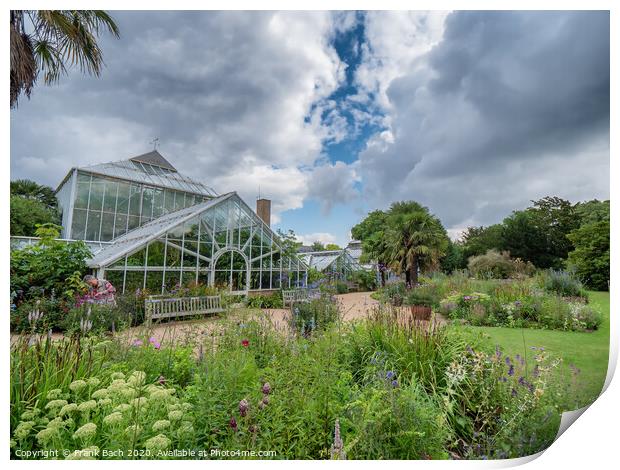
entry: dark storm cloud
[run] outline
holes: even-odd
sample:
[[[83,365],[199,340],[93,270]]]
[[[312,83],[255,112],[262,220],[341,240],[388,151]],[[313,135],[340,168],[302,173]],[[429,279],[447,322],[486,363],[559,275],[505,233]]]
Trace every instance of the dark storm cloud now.
[[[393,143],[375,143],[361,155],[361,174],[372,198],[379,203],[398,198],[418,198],[427,204],[451,226],[475,223],[492,223],[536,197],[552,193],[574,198],[604,197],[608,195],[609,83],[609,15],[605,12],[454,12],[446,18],[443,40],[421,60],[422,65],[394,80],[388,90],[388,96],[393,107],[392,120]],[[590,181],[572,187],[565,184],[579,174]]]
[[[307,175],[296,168],[301,165],[311,169],[321,156],[323,138],[330,133],[329,125],[312,115],[312,105],[323,101],[338,87],[343,77],[343,66],[330,43],[333,25],[330,13],[314,12],[112,12],[119,25],[121,40],[101,37],[106,65],[101,77],[89,77],[73,72],[54,87],[37,86],[30,101],[24,99],[11,115],[12,177],[28,177],[54,186],[71,166],[123,159],[150,150],[149,141],[158,136],[161,143],[160,151],[182,171],[191,174],[222,191],[238,190],[252,197],[260,184],[264,192],[277,199],[277,210],[299,206],[307,191]],[[240,186],[230,187],[231,176],[242,172]]]

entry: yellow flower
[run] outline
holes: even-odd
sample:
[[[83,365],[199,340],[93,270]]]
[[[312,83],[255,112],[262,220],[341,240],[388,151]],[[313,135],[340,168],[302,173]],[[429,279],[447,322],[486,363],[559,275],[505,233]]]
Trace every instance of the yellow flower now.
[[[49,409],[61,408],[69,403],[65,400],[57,399],[49,402],[47,404],[45,408]]]
[[[23,421],[18,424],[16,428],[14,433],[14,437],[19,440],[25,439],[29,435],[32,428],[35,424],[35,422],[33,421]]]
[[[168,439],[164,434],[160,434],[156,436],[149,439],[145,442],[145,448],[153,452],[157,452],[158,451],[167,449],[171,443],[170,439]]]
[[[101,399],[98,401],[98,405],[102,407],[107,406],[111,404],[112,404],[112,400],[108,398],[103,398],[105,399]]]
[[[77,429],[73,435],[73,439],[87,439],[94,436],[96,434],[97,428],[96,424],[92,423],[88,423]]]
[[[83,380],[76,380],[69,385],[69,387],[73,392],[78,393],[82,390],[88,386],[88,384]]]
[[[28,410],[22,413],[21,418],[22,420],[27,421],[33,420],[39,412],[39,410],[37,409],[31,409],[33,410]]]
[[[183,418],[183,412],[180,410],[173,410],[168,413],[168,416],[171,421],[177,421]]]
[[[96,387],[100,384],[100,380],[99,379],[95,377],[92,377],[88,379],[88,385],[92,387]]]
[[[103,419],[103,423],[108,426],[112,426],[120,423],[124,420],[122,413],[118,412],[114,412],[109,415],[108,415]]]
[[[78,405],[78,410],[81,412],[87,412],[97,408],[97,402],[94,400],[89,400]]]
[[[170,425],[170,421],[166,420],[158,420],[153,424],[152,429],[153,431],[158,432],[168,428]]]
[[[96,399],[100,399],[107,398],[109,394],[107,389],[105,388],[94,391],[93,394],[92,392],[91,398]]]
[[[47,427],[36,434],[37,441],[41,444],[45,444],[49,442],[54,437],[58,435],[58,428],[54,427]]]
[[[63,415],[68,414],[78,409],[78,405],[74,403],[70,403],[68,404],[63,406],[60,411],[59,414],[61,416],[65,416]]]
[[[47,393],[46,397],[48,400],[52,400],[56,399],[61,395],[62,391],[61,389],[52,389]]]

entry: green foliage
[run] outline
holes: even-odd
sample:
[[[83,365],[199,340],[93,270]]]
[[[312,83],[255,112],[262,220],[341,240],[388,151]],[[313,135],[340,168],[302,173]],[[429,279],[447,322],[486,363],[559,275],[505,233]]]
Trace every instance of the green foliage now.
[[[77,307],[72,308],[61,321],[59,327],[68,335],[76,334],[89,335],[99,335],[114,331],[120,331],[126,328],[132,324],[133,312],[127,312],[124,308],[116,306],[85,303]]]
[[[10,234],[13,236],[35,236],[37,226],[41,224],[54,223],[60,223],[60,218],[58,213],[55,208],[50,208],[42,202],[36,199],[31,199],[21,196],[12,194],[10,198]]]
[[[472,257],[468,260],[468,269],[471,274],[477,278],[482,279],[502,279],[531,276],[535,270],[534,266],[529,262],[525,262],[519,259],[512,259],[508,252],[498,252],[495,250],[489,250],[486,254]]]
[[[413,201],[393,203],[388,212],[387,223],[387,259],[398,271],[406,273],[407,284],[412,285],[418,283],[418,270],[426,269],[437,266],[441,257],[445,254],[449,240],[445,229],[437,218],[430,213],[428,209]]]
[[[353,272],[350,279],[355,283],[360,291],[370,291],[376,289],[377,285],[377,278],[375,272],[361,269]]]
[[[572,390],[559,387],[556,358],[538,350],[530,363],[519,357],[505,359],[501,351],[463,331],[431,324],[423,328],[401,320],[399,309],[379,307],[369,318],[349,325],[329,320],[334,304],[324,299],[306,304],[319,326],[311,335],[285,335],[264,316],[231,321],[224,318],[208,335],[201,334],[192,339],[155,339],[145,331],[137,337],[118,337],[112,340],[76,337],[55,341],[25,337],[11,344],[11,451],[56,449],[74,451],[95,446],[104,449],[138,450],[136,458],[163,458],[156,449],[272,449],[280,459],[328,459],[334,439],[334,427],[337,419],[347,458],[401,459],[490,458],[518,457],[544,449],[556,434],[561,410],[567,409]],[[518,288],[500,293],[506,298],[517,295]],[[463,282],[437,277],[451,286]]]
[[[467,259],[464,255],[464,251],[462,245],[448,240],[448,242],[445,255],[440,259],[440,267],[441,271],[447,274],[451,274],[455,271],[466,268],[466,263]]]
[[[351,230],[352,237],[362,242],[362,250],[361,261],[366,263],[375,262],[381,265],[387,265],[387,238],[385,232],[387,228],[387,213],[379,210],[371,212],[358,224],[354,226]],[[386,283],[382,274],[382,286]]]
[[[341,281],[336,281],[334,284],[335,290],[337,294],[345,294],[349,292],[349,288],[347,284]]]
[[[551,270],[540,272],[537,278],[538,285],[547,292],[554,293],[561,296],[568,297],[587,297],[587,294],[581,282],[572,272]]]
[[[87,270],[85,259],[92,257],[89,248],[81,241],[66,243],[55,240],[58,235],[57,227],[52,224],[47,224],[37,228],[37,235],[42,239],[35,245],[28,246],[20,250],[11,251],[11,291],[22,291],[25,298],[32,298],[45,294],[50,295],[53,289],[57,296],[64,296],[70,299],[76,294],[74,281],[78,271],[82,276]],[[70,284],[65,283],[70,279]]]
[[[10,182],[10,192],[11,196],[19,196],[23,198],[39,202],[49,209],[55,209],[58,205],[54,189],[45,185],[40,185],[32,180],[24,179],[19,179]]]
[[[325,251],[326,249],[325,245],[322,242],[318,241],[314,241],[311,246],[313,252],[314,251]]]
[[[50,329],[55,331],[62,330],[63,320],[72,307],[73,302],[63,298],[53,297],[46,297],[34,298],[24,301],[17,306],[15,310],[11,311],[10,320],[11,330],[15,332],[30,332],[47,333]],[[32,321],[28,316],[33,312],[39,312],[40,318],[36,321]]]
[[[325,279],[325,275],[321,272],[315,268],[311,267],[310,267],[307,272],[307,281],[309,285],[312,285],[324,279]]]
[[[568,254],[568,265],[573,268],[578,276],[582,278],[589,287],[596,290],[608,290],[610,277],[610,223],[608,215],[607,219],[588,223],[583,225],[578,229],[570,233],[568,237],[575,246],[575,250]]]
[[[279,292],[274,294],[264,295],[254,295],[246,297],[245,301],[246,305],[250,308],[264,308],[269,309],[282,308],[283,306],[282,294]]]
[[[463,263],[461,269],[465,268],[467,260],[472,256],[484,255],[488,250],[497,250],[502,249],[502,228],[501,224],[495,224],[487,227],[469,227],[463,232],[459,241],[459,245],[462,250]]]
[[[340,250],[342,249],[339,245],[332,243],[327,243],[325,246],[325,250],[330,251]]]
[[[323,295],[319,298],[310,300],[310,301],[295,303],[291,308],[291,328],[296,331],[305,336],[309,335],[314,331],[328,328],[331,325],[339,320],[341,315],[337,305],[332,300],[330,296]]]

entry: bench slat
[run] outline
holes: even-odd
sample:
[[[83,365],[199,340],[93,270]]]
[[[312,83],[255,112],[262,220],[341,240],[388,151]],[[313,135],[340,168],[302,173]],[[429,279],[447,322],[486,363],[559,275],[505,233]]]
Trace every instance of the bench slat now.
[[[218,313],[225,311],[221,304],[221,295],[216,296],[210,296],[183,298],[169,298],[165,299],[149,297],[145,299],[145,311],[146,323],[150,324],[153,319],[180,317],[195,315]]]

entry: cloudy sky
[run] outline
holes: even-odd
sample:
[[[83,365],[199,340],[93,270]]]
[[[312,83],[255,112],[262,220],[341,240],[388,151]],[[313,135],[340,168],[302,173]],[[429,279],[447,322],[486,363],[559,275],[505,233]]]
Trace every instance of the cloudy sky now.
[[[350,229],[370,210],[387,208],[392,201],[410,199],[426,204],[454,235],[467,226],[492,224],[541,196],[558,195],[573,201],[609,197],[609,15],[605,12],[460,12],[114,12],[122,38],[101,38],[106,66],[100,79],[72,73],[54,87],[39,86],[11,112],[11,178],[29,178],[55,187],[71,167],[124,159],[151,150],[154,137],[160,138],[159,151],[182,172],[201,180],[221,193],[235,190],[252,206],[258,193],[273,200],[275,228],[293,229],[302,240],[347,243]]]

